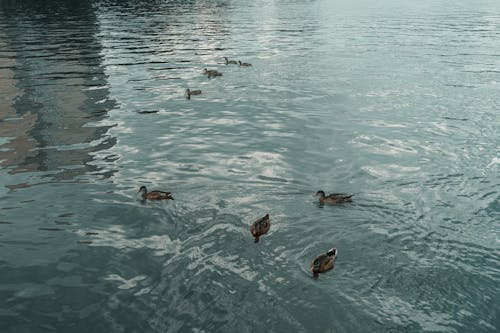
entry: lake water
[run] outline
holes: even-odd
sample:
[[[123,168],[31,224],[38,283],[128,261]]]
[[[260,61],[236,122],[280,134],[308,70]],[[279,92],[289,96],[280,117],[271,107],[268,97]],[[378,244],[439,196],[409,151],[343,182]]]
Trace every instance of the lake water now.
[[[500,328],[500,3],[496,0],[350,1],[338,0],[62,1],[0,1],[0,332],[11,332],[469,332],[498,332]],[[334,269],[314,280],[308,268],[313,257],[335,246],[340,251]],[[174,192],[174,201],[141,203],[135,197],[140,185]],[[352,204],[321,206],[313,194],[318,190],[355,194]],[[267,213],[271,215],[272,229],[255,244],[249,230],[250,223]],[[223,57],[253,63],[253,67],[225,66]],[[202,72],[203,68],[218,69],[224,76],[208,79]],[[186,100],[184,89],[202,89],[202,94]]]

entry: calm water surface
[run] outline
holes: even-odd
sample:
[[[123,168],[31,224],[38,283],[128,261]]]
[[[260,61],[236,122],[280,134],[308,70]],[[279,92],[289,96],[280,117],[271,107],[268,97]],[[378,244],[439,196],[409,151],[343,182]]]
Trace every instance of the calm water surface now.
[[[0,1],[0,332],[253,332],[497,332],[500,328],[500,118],[500,4],[497,0],[351,1],[341,0],[201,1]],[[334,270],[313,280],[308,267],[312,258],[334,246],[340,250]],[[173,191],[175,201],[143,204],[134,197],[140,185]],[[355,193],[355,202],[341,206],[319,206],[312,194],[318,191]],[[268,212],[271,216],[272,230],[255,245],[249,231],[249,223]],[[224,66],[223,56],[252,63],[253,67]],[[224,76],[210,79],[200,73],[205,67],[222,71]],[[185,100],[184,89],[202,89],[204,94]]]

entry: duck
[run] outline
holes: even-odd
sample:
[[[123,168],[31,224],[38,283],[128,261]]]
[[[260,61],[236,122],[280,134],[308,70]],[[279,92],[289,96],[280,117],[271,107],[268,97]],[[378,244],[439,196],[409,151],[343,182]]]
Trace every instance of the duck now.
[[[219,76],[223,76],[223,74],[219,72],[215,71],[216,72],[210,73],[208,74],[208,78],[216,77]]]
[[[216,70],[208,70],[206,67],[203,72],[203,74],[209,75],[208,76],[209,78],[218,76],[222,76],[222,73],[221,73]]]
[[[226,66],[227,65],[232,64],[238,64],[238,62],[234,60],[230,60],[226,57],[224,57],[225,61]]]
[[[171,194],[173,193],[169,192],[155,190],[148,192],[146,186],[141,186],[138,192],[139,193],[140,193],[143,200],[174,200],[174,199]]]
[[[248,67],[253,65],[249,63],[243,63],[240,61],[238,61],[240,67]]]
[[[318,191],[317,191],[315,195],[320,197],[319,199],[320,203],[329,203],[336,204],[334,203],[352,202],[352,199],[353,195],[349,195],[340,193],[333,193],[326,196],[324,191],[320,190]]]
[[[254,238],[254,242],[256,243],[259,241],[259,237],[265,234],[269,231],[271,224],[269,216],[267,213],[264,217],[260,218],[253,222],[250,228],[250,230]]]
[[[188,88],[187,90],[186,88],[186,93],[187,99],[190,99],[191,95],[199,95],[203,92],[200,90],[191,90]]]
[[[338,250],[335,248],[330,249],[330,250],[323,254],[319,255],[313,259],[312,263],[311,261],[310,269],[314,276],[317,277],[319,273],[324,273],[334,268],[334,263],[336,259],[338,254]]]

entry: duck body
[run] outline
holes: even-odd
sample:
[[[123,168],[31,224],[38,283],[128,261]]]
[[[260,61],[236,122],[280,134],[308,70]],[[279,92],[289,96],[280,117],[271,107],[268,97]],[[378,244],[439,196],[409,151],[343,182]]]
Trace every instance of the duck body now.
[[[223,76],[223,74],[217,71],[213,71],[213,72],[208,73],[208,78],[216,77],[219,76]]]
[[[235,65],[239,63],[238,62],[234,60],[230,60],[226,57],[224,57],[225,61],[225,63],[226,65],[235,64]]]
[[[254,242],[256,243],[259,241],[259,237],[265,234],[269,231],[271,224],[269,216],[269,214],[266,214],[265,216],[253,222],[250,228],[250,230],[254,238]]]
[[[243,63],[240,61],[238,61],[240,67],[249,67],[253,65],[249,63]]]
[[[191,95],[199,95],[203,92],[200,90],[194,90],[186,89],[186,95],[187,99],[190,99]]]
[[[205,74],[209,77],[208,78],[219,76],[222,76],[222,73],[221,73],[216,70],[208,70],[206,67],[203,71],[203,74]]]
[[[336,259],[338,254],[338,250],[336,248],[332,248],[327,252],[316,257],[315,257],[311,263],[310,268],[311,272],[316,276],[320,273],[324,273],[334,268],[334,263]]]
[[[349,195],[341,193],[333,193],[326,196],[324,191],[320,190],[314,195],[319,196],[319,199],[320,203],[331,203],[331,204],[347,202],[352,202],[352,199],[353,195]]]
[[[138,192],[139,193],[140,193],[142,199],[144,200],[148,199],[149,200],[174,200],[174,199],[171,194],[173,193],[169,192],[155,190],[148,192],[146,187],[145,186],[141,186]]]

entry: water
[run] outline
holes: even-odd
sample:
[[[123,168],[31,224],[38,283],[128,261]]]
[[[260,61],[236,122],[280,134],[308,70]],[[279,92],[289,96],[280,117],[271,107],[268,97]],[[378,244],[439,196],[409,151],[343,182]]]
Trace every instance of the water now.
[[[492,332],[500,330],[499,164],[500,50],[500,5],[496,0],[424,1],[242,1],[0,1],[0,331],[5,332],[240,332]],[[334,270],[314,280],[308,268],[312,258],[334,246],[340,250]],[[175,201],[143,204],[134,197],[140,185],[174,192]],[[341,206],[319,206],[312,194],[318,191],[355,193],[354,203]],[[251,222],[269,212],[272,223],[271,232],[255,245],[248,229]],[[252,63],[253,67],[224,66],[223,56]],[[200,73],[204,67],[221,70],[224,76],[210,79]],[[203,89],[202,95],[185,100],[184,89]]]

